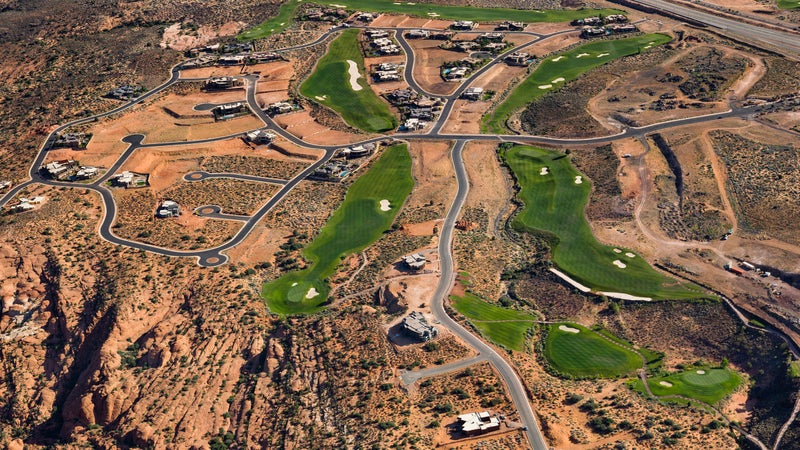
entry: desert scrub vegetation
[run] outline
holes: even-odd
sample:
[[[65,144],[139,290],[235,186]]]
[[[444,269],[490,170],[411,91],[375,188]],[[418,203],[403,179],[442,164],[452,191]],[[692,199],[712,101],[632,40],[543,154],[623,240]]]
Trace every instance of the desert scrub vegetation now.
[[[224,155],[218,156],[204,157],[200,162],[200,166],[206,171],[210,173],[233,173],[271,178],[286,179],[290,179],[306,168],[310,164],[297,161],[292,161],[278,160],[267,157],[239,155]]]
[[[711,101],[718,100],[736,80],[744,73],[748,62],[745,58],[725,56],[721,51],[715,48],[701,48],[680,59],[676,64],[688,76],[678,86],[682,93],[691,99],[698,99],[702,101]]]
[[[725,164],[729,178],[728,189],[733,194],[734,208],[744,229],[752,233],[762,233],[799,245],[797,218],[800,214],[800,206],[796,201],[800,192],[800,167],[798,163],[799,154],[796,146],[790,142],[785,145],[772,145],[760,143],[726,131],[713,131],[711,135],[716,153]]]
[[[272,184],[233,179],[215,178],[194,182],[182,181],[160,193],[160,197],[173,200],[179,203],[184,213],[189,215],[197,207],[209,205],[217,205],[221,207],[223,213],[238,215],[251,215],[261,206],[266,203],[280,187]]]

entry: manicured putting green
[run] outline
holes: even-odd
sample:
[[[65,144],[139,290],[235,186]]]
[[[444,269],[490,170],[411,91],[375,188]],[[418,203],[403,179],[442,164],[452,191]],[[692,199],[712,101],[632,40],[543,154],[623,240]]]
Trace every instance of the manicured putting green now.
[[[549,324],[547,339],[545,343],[545,356],[551,367],[561,374],[579,378],[603,378],[616,377],[634,372],[642,366],[642,359],[637,353],[610,342],[600,335],[582,326],[571,323]]]
[[[725,368],[711,368],[701,367],[662,377],[648,378],[648,385],[655,396],[681,395],[713,405],[721,401],[737,389],[743,380],[735,371]],[[640,380],[637,387],[642,388]]]
[[[514,146],[502,155],[514,174],[520,187],[519,198],[525,206],[515,218],[512,224],[518,231],[543,234],[553,242],[552,260],[559,268],[584,285],[596,291],[622,293],[655,299],[687,299],[708,297],[697,287],[680,283],[657,272],[642,258],[629,250],[607,246],[598,242],[593,235],[584,213],[592,185],[575,169],[567,156],[559,152],[526,146]]]
[[[296,10],[301,3],[301,0],[288,0],[280,6],[278,13],[275,17],[268,19],[260,24],[239,34],[236,38],[241,41],[265,38],[273,34],[282,32],[294,23],[294,19]]]
[[[566,83],[578,77],[589,70],[621,57],[636,54],[670,41],[671,37],[664,34],[649,34],[623,39],[598,41],[582,45],[572,50],[547,57],[523,82],[518,85],[504,101],[482,119],[482,128],[484,132],[499,134],[507,133],[506,121],[517,111],[541,96],[558,89]]]
[[[414,183],[411,174],[411,159],[406,147],[402,144],[389,147],[367,172],[354,182],[350,188],[343,203],[333,214],[319,234],[303,251],[303,255],[310,263],[309,267],[300,271],[288,273],[276,280],[265,285],[262,294],[272,312],[283,315],[314,313],[322,308],[330,291],[326,279],[335,273],[338,265],[346,255],[362,250],[380,237],[391,225],[405,199],[410,193]],[[385,200],[389,201],[389,211],[383,211],[380,204]]]
[[[451,296],[452,307],[468,318],[473,325],[488,339],[497,344],[513,350],[523,351],[527,332],[534,325],[535,317],[527,313],[487,303],[472,293],[467,293],[463,296]]]
[[[352,29],[344,32],[331,43],[327,54],[319,60],[313,74],[301,85],[300,90],[303,95],[338,112],[349,125],[370,132],[383,132],[396,128],[398,122],[386,103],[379,98],[369,86],[365,77],[364,61],[358,41],[358,30]],[[360,76],[356,81],[360,89],[354,90],[351,82],[349,60],[356,64]]]

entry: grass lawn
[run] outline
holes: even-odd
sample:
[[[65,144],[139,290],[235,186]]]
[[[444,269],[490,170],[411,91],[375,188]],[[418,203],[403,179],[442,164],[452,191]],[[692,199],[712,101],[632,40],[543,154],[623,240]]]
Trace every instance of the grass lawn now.
[[[788,10],[795,9],[800,9],[800,0],[777,0],[777,4],[779,8]]]
[[[349,189],[342,205],[335,211],[319,234],[303,251],[303,256],[310,262],[310,266],[300,271],[288,273],[263,287],[262,295],[267,301],[270,311],[281,315],[313,313],[321,309],[326,300],[329,289],[327,278],[334,274],[341,260],[349,254],[360,251],[379,238],[383,232],[389,229],[406,197],[411,193],[414,183],[411,173],[411,159],[405,144],[389,147],[367,172],[357,179]],[[380,200],[389,200],[390,211],[380,211]],[[307,299],[309,292],[313,287],[319,294]]]
[[[516,216],[512,224],[519,231],[545,235],[552,243],[552,260],[562,270],[581,283],[597,291],[619,292],[656,299],[676,299],[709,298],[699,287],[680,283],[655,271],[644,259],[629,250],[604,245],[596,240],[585,217],[584,211],[591,189],[591,184],[573,166],[568,157],[559,152],[526,146],[514,146],[502,155],[514,174],[520,187],[519,198],[525,206]],[[613,261],[626,266],[621,269]],[[580,177],[581,184],[575,182]]]
[[[482,131],[494,134],[502,134],[507,133],[506,122],[516,111],[524,107],[539,97],[554,90],[558,89],[566,83],[578,77],[587,71],[621,57],[636,54],[647,49],[646,47],[660,45],[670,41],[672,37],[662,34],[650,34],[628,38],[593,42],[577,47],[569,51],[548,57],[539,63],[538,67],[508,95],[504,102],[499,105],[482,119]]]
[[[544,354],[550,365],[559,373],[579,378],[606,378],[619,376],[633,372],[642,367],[642,360],[635,352],[623,348],[610,342],[597,333],[577,324],[567,323],[549,325]],[[578,329],[577,333],[558,329],[562,326],[571,329]]]
[[[724,399],[737,389],[742,382],[742,378],[733,370],[720,368],[704,368],[700,367],[662,377],[648,378],[648,385],[655,396],[680,395],[688,397],[713,405]],[[634,387],[642,393],[643,389],[641,380],[637,380]],[[661,382],[670,384],[673,386],[666,386]]]
[[[280,6],[278,13],[275,17],[269,19],[256,26],[241,33],[237,37],[238,40],[243,41],[265,38],[273,34],[282,32],[293,24],[296,10],[301,3],[301,0],[288,0]]]
[[[451,296],[452,307],[469,319],[472,324],[488,339],[497,344],[513,350],[523,351],[527,332],[533,325],[535,319],[533,315],[520,311],[502,307],[488,303],[471,293],[467,293],[463,296]]]
[[[796,379],[800,379],[800,361],[791,361],[789,365],[789,374],[791,378]]]
[[[397,120],[389,109],[388,105],[379,98],[368,85],[365,76],[364,60],[358,41],[359,30],[351,29],[345,31],[331,43],[327,54],[320,59],[313,73],[300,87],[300,92],[307,97],[338,112],[349,125],[370,132],[383,132],[397,128]],[[357,82],[361,89],[356,91],[351,88],[348,60],[355,62],[361,76]]]

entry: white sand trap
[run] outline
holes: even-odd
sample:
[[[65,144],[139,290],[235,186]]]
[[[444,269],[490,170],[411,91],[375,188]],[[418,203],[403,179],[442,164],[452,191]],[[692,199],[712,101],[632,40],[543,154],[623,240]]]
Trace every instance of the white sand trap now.
[[[608,56],[611,54],[609,53],[602,53],[598,55],[597,58],[606,57],[604,56]]]
[[[616,253],[622,253],[622,250],[617,248],[615,248],[612,250]]]
[[[298,285],[297,281],[296,283],[295,281],[291,286],[293,287]]]
[[[565,325],[560,325],[559,328],[559,330],[571,333],[576,333],[576,334],[580,332],[580,330],[575,328],[570,327]]]
[[[626,252],[625,255],[626,256],[630,258],[634,258],[636,256],[635,254],[630,252]]]
[[[586,56],[590,56],[590,54],[588,53],[582,53],[578,55],[577,54],[577,58],[581,58]]]
[[[408,5],[416,5],[416,3],[410,2],[405,3]]]
[[[656,43],[653,41],[650,42],[648,42],[648,45],[652,45]]]
[[[551,60],[554,62],[557,62],[565,58],[566,58],[566,57],[562,55],[563,56],[559,56]]]
[[[659,385],[669,388],[673,387],[673,384],[669,382],[665,381],[661,381],[660,380]]]
[[[644,47],[644,49],[648,49],[652,47],[651,45],[648,45]]]
[[[428,16],[433,17],[439,17],[439,14],[437,13],[427,13]]]
[[[627,265],[619,260],[614,260],[613,263],[616,266],[622,269],[626,268],[627,266]]]
[[[697,370],[696,373],[700,375],[703,375],[707,373],[703,370]]]
[[[284,26],[285,24],[285,22],[283,22],[279,25]]]
[[[310,288],[305,296],[306,299],[310,299],[315,297],[315,296],[319,295],[319,292],[313,287],[311,288]]]
[[[327,95],[322,95],[324,96],[315,96],[315,99],[319,101],[325,101],[327,99]]]
[[[542,167],[540,171],[540,175],[547,175],[549,172],[548,168],[546,167]]]
[[[582,184],[582,176],[576,176],[575,179],[575,184]]]
[[[565,80],[565,78],[561,77],[555,78],[557,79],[552,80],[552,83],[557,83],[566,81]]]
[[[338,8],[347,8],[347,6],[346,5],[334,4],[330,4],[330,6]]]
[[[552,88],[552,84],[547,84],[545,85],[539,85],[538,88],[541,89],[547,89]]]
[[[652,298],[648,297],[635,296],[630,294],[614,292],[602,292],[602,291],[598,293],[608,296],[607,297],[625,300],[636,301],[652,301]]]
[[[384,199],[380,201],[380,210],[383,211],[388,211],[391,209],[389,200],[385,199]]]
[[[351,87],[352,91],[359,91],[364,88],[358,83],[358,79],[362,76],[361,75],[358,70],[358,66],[355,62],[351,60],[347,60],[349,67],[348,71],[349,75],[349,80]]]

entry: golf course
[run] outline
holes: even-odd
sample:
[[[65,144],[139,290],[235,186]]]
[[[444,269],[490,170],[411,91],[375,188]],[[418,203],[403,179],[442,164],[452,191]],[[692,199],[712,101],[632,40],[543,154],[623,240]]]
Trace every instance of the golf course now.
[[[777,0],[777,6],[782,9],[789,10],[791,10],[800,9],[800,0]]]
[[[656,271],[640,256],[630,250],[603,245],[594,236],[584,213],[591,190],[591,184],[581,173],[576,170],[566,155],[560,152],[527,146],[515,146],[500,154],[513,173],[519,186],[518,198],[524,205],[511,224],[517,231],[538,234],[550,242],[552,261],[573,279],[595,291],[621,293],[652,299],[691,299],[708,297],[700,288],[687,284],[682,284]]]
[[[611,378],[631,373],[642,367],[642,359],[636,352],[615,343],[580,325],[569,323],[549,324],[547,337],[544,348],[544,354],[548,362],[554,370],[560,374],[578,378]]]
[[[711,405],[715,405],[735,391],[742,382],[741,376],[729,368],[719,368],[697,367],[682,372],[660,377],[648,378],[648,384],[652,393],[658,397],[679,395],[691,398]],[[644,392],[641,380],[637,380],[633,386],[637,391]]]
[[[397,128],[397,119],[390,111],[388,105],[379,98],[369,86],[365,77],[364,61],[358,40],[359,29],[351,29],[345,31],[331,43],[328,52],[319,61],[314,71],[300,87],[300,92],[305,96],[336,111],[351,126],[369,132],[384,132]]]
[[[469,319],[470,323],[487,339],[506,348],[519,351],[523,351],[528,330],[534,325],[535,317],[528,313],[491,304],[468,292],[463,296],[451,296],[451,303],[454,309]]]
[[[411,173],[411,158],[404,143],[387,148],[371,168],[353,183],[340,207],[333,213],[326,225],[309,245],[304,249],[303,256],[310,264],[303,270],[288,273],[264,286],[262,293],[271,312],[282,315],[314,313],[323,307],[330,289],[326,279],[334,274],[341,260],[349,254],[362,250],[380,237],[384,231],[389,229],[405,199],[411,193],[414,183]]]
[[[589,70],[621,57],[636,54],[670,41],[672,37],[662,34],[649,34],[630,38],[599,41],[579,46],[569,51],[552,55],[541,61],[538,67],[506,97],[504,101],[482,119],[482,131],[495,134],[507,133],[506,122],[515,112],[532,102],[537,98],[558,89],[566,83],[578,77]]]
[[[237,37],[238,40],[243,41],[265,38],[273,34],[281,33],[293,24],[297,8],[302,3],[301,0],[288,0],[281,5],[276,15],[260,24],[241,33]]]

